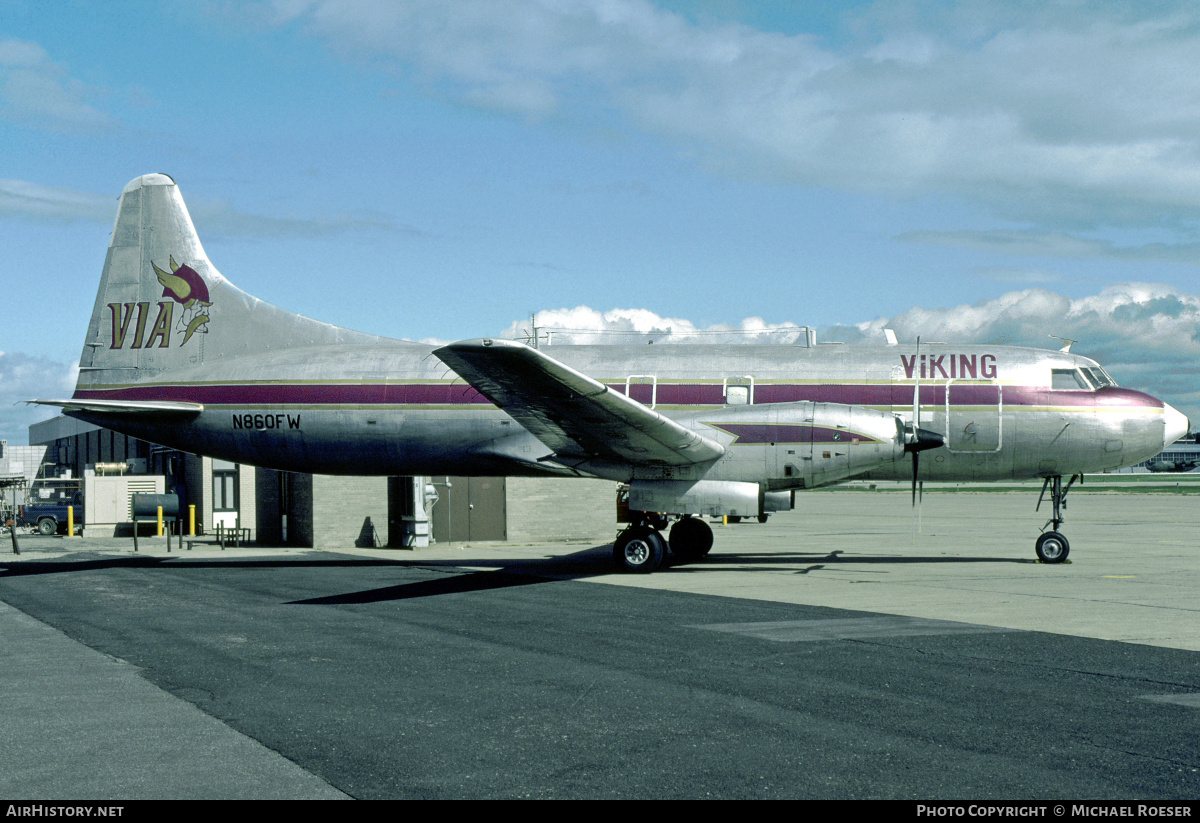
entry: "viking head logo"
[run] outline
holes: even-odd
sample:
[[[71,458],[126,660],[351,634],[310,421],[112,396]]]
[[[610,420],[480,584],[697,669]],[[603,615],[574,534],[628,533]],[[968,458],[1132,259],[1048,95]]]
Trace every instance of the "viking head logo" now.
[[[209,318],[208,307],[212,306],[206,283],[195,270],[186,265],[179,265],[172,256],[169,260],[170,271],[165,271],[152,262],[152,266],[163,289],[162,296],[171,298],[183,307],[177,328],[185,334],[180,345],[185,345],[194,333],[207,333]]]

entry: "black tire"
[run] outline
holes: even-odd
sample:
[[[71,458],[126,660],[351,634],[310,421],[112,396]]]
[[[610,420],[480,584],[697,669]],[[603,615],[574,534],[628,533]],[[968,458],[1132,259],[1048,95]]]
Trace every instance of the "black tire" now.
[[[632,527],[620,533],[613,547],[614,559],[623,571],[634,573],[649,573],[658,569],[662,564],[666,551],[666,542],[658,532],[647,527]]]
[[[45,535],[53,535],[57,533],[58,529],[58,524],[53,518],[47,517],[43,517],[37,521],[37,529],[40,534]]]
[[[1063,563],[1068,557],[1070,548],[1069,543],[1063,534],[1051,530],[1042,534],[1036,541],[1035,550],[1040,562],[1051,564]]]
[[[681,561],[688,562],[696,560],[708,554],[712,547],[714,538],[711,528],[702,520],[691,517],[685,517],[674,524],[671,529],[669,539],[670,550]]]

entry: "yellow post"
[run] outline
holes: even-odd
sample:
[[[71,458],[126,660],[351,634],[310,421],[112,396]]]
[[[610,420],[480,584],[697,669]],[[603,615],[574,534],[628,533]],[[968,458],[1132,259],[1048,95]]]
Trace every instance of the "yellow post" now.
[[[74,506],[70,504],[67,508],[67,537],[74,537]]]
[[[157,529],[156,536],[161,537],[163,534],[163,510],[162,506],[158,506],[156,511],[157,517]]]
[[[195,505],[191,503],[188,507],[189,524],[188,529],[188,535],[195,537]]]

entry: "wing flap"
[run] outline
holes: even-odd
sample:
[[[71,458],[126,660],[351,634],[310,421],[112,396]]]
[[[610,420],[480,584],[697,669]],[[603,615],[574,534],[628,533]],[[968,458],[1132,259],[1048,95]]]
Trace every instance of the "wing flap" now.
[[[435,354],[479,392],[512,417],[562,459],[604,458],[640,465],[690,465],[712,461],[725,454],[722,445],[687,428],[537,350],[516,342],[500,340],[461,341],[436,350]]]

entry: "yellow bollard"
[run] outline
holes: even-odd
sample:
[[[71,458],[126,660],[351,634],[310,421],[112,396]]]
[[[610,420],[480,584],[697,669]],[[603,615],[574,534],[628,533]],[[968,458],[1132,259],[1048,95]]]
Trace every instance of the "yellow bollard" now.
[[[195,535],[195,505],[191,503],[188,507],[189,524],[188,529],[188,535],[194,537]]]
[[[74,537],[74,506],[70,504],[67,508],[67,537]]]
[[[163,536],[163,510],[162,506],[158,506],[156,511],[157,517],[157,529],[156,536],[160,537]]]

